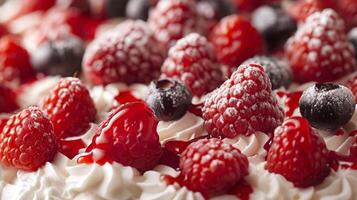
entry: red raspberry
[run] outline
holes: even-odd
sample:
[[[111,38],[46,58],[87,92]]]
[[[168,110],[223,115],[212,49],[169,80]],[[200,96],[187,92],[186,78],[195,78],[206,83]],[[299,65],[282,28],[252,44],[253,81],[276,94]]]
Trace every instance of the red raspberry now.
[[[269,172],[280,174],[290,181],[294,183],[295,186],[300,187],[307,187],[321,183],[331,170],[328,161],[328,151],[324,141],[310,126],[308,121],[301,117],[293,117],[288,119],[279,127],[275,131],[275,137],[268,153],[267,162],[267,168]]]
[[[2,114],[0,116],[0,134],[3,130],[3,129],[5,126],[10,117],[10,116]]]
[[[27,79],[34,75],[34,71],[31,65],[30,61],[30,57],[28,53],[18,42],[14,37],[9,36],[5,36],[0,39],[0,82],[5,82],[17,84],[23,82]]]
[[[0,155],[1,163],[6,166],[10,166],[27,171],[35,171],[47,162],[53,159],[57,151],[57,147],[56,138],[54,134],[52,124],[48,118],[36,107],[30,107],[17,114],[12,116],[7,122],[2,132],[0,132]]]
[[[245,135],[249,135],[257,131],[269,133],[273,132],[275,128],[282,123],[284,116],[283,110],[279,106],[276,99],[272,94],[271,85],[269,78],[260,65],[254,64],[242,65],[232,74],[231,78],[224,82],[221,87],[212,92],[205,102],[202,110],[206,128],[209,133],[215,137],[223,136],[231,138],[241,134]]]
[[[164,48],[168,49],[175,44],[175,42],[183,37],[189,33],[196,32],[197,24],[197,19],[196,6],[195,1],[189,0],[169,0],[171,1],[164,0],[160,0],[157,5],[150,13],[148,21],[150,27],[154,32],[155,35],[158,40],[163,46]]]
[[[143,21],[136,21],[128,20],[116,26],[116,28],[106,35],[95,40],[87,49],[84,56],[83,67],[85,77],[91,82],[95,84],[107,84],[115,82],[124,82],[128,84],[135,83],[147,83],[154,79],[159,77],[162,63],[164,59],[161,49],[157,47],[157,42],[149,28]]]
[[[8,113],[13,111],[17,109],[18,107],[16,100],[16,94],[9,88],[4,85],[1,85],[0,83],[0,113]]]
[[[355,0],[339,0],[337,1],[338,5],[338,10],[341,15],[344,19],[348,30],[353,28],[357,26],[357,1]]]
[[[309,16],[315,12],[321,11],[327,8],[331,8],[335,10],[337,10],[337,5],[335,1],[333,0],[299,0],[299,1],[295,3],[290,7],[289,6],[289,11],[293,18],[300,22],[304,22],[308,16]]]
[[[93,101],[90,96],[89,92],[80,80],[76,78],[63,78],[57,83],[55,87],[48,96],[47,95],[41,103],[41,107],[48,115],[53,124],[55,133],[58,138],[65,138],[65,137],[83,134],[89,127],[90,123],[94,121],[96,116],[96,110]]]
[[[354,56],[354,50],[352,46],[348,41],[345,32],[343,20],[338,16],[336,12],[330,9],[326,9],[320,12],[316,12],[307,18],[305,23],[301,26],[299,28],[297,32],[287,43],[286,51],[293,71],[295,80],[299,82],[305,82],[312,81],[323,82],[332,81],[352,72],[356,69],[356,62]]]
[[[213,90],[219,86],[223,81],[222,72],[220,71],[218,62],[213,51],[212,45],[208,42],[206,38],[196,33],[192,33],[181,39],[170,49],[168,57],[164,63],[161,70],[164,77],[171,77],[181,81],[192,91],[193,95],[201,96]]]
[[[111,112],[109,116],[100,126],[97,133],[93,138],[92,142],[89,146],[86,151],[90,157],[83,157],[79,159],[79,163],[95,162],[101,164],[114,161],[118,162],[124,165],[134,167],[142,171],[150,169],[157,164],[162,154],[162,150],[157,131],[156,131],[158,122],[150,108],[144,102],[135,102],[122,105]],[[101,155],[99,157],[94,154]]]
[[[241,63],[250,58],[258,54],[264,53],[264,42],[262,36],[258,32],[251,24],[250,22],[243,17],[238,15],[232,15],[224,18],[217,24],[212,33],[210,39],[214,47],[217,56],[219,61],[224,64],[228,66],[228,76],[230,76]]]
[[[223,194],[230,189],[236,184],[243,179],[244,176],[248,175],[248,169],[249,163],[247,157],[237,149],[231,145],[227,144],[216,138],[210,139],[202,139],[196,142],[190,144],[182,154],[180,160],[181,175],[191,190],[199,192],[206,196],[210,196]]]

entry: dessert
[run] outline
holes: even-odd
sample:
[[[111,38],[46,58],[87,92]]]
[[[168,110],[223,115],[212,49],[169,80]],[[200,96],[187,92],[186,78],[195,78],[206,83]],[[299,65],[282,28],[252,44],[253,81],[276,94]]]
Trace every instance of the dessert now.
[[[96,1],[60,0],[43,2],[38,0],[7,1],[0,9],[0,199],[12,200],[45,199],[141,200],[228,199],[354,200],[357,196],[357,118],[356,101],[357,97],[356,26],[357,3],[349,0],[334,1],[308,0],[291,1],[199,0],[104,0]]]

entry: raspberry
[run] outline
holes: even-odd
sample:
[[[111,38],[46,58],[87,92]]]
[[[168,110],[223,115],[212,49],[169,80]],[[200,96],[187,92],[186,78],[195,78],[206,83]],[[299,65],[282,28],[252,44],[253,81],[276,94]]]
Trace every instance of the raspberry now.
[[[18,107],[16,100],[16,94],[9,88],[4,85],[1,85],[0,83],[0,113],[8,113],[13,111],[17,109]]]
[[[256,29],[252,26],[250,22],[243,17],[238,15],[232,15],[222,19],[216,26],[213,31],[211,35],[210,40],[214,46],[215,52],[219,61],[224,64],[228,66],[228,76],[230,76],[239,65],[244,61],[258,54],[264,53],[264,43],[263,39]]]
[[[279,127],[275,131],[275,137],[268,153],[267,162],[267,168],[269,172],[280,174],[290,181],[293,182],[296,187],[307,187],[321,183],[331,170],[328,161],[328,151],[324,141],[310,126],[308,121],[301,117],[293,117],[288,119]]]
[[[206,196],[210,196],[223,194],[230,189],[236,184],[243,179],[244,176],[248,175],[248,169],[249,163],[247,157],[234,147],[232,145],[223,143],[221,140],[214,138],[210,139],[202,139],[189,145],[183,153],[180,159],[180,167],[183,178],[188,184],[189,189],[200,192]]]
[[[217,137],[222,136],[232,138],[240,134],[249,135],[257,131],[269,133],[273,132],[275,128],[282,123],[284,116],[283,111],[278,105],[276,98],[272,95],[271,84],[268,76],[264,71],[263,67],[257,64],[252,64],[248,65],[242,65],[232,74],[231,78],[224,82],[221,87],[212,92],[207,98],[202,109],[205,122],[206,129],[212,136]]]
[[[33,75],[34,75],[34,71],[30,63],[30,57],[28,53],[18,42],[14,37],[9,36],[5,36],[0,39],[0,82],[5,82],[17,84],[21,83],[25,81]]]
[[[332,81],[352,72],[356,69],[356,62],[354,56],[354,50],[352,46],[348,41],[345,32],[343,20],[338,16],[336,12],[330,9],[326,9],[320,12],[317,12],[307,18],[305,23],[300,27],[295,35],[288,40],[286,50],[294,75],[295,80],[298,82],[305,82],[312,81],[323,82]]]
[[[134,167],[142,171],[150,169],[157,164],[162,154],[162,150],[158,134],[156,130],[158,122],[150,108],[144,102],[135,102],[122,105],[111,112],[109,116],[100,126],[96,134],[93,138],[92,142],[86,150],[87,154],[92,156],[89,161],[85,158],[80,158],[79,163],[95,162],[101,164],[114,161],[118,162],[124,165]],[[100,153],[101,157],[93,156],[96,152]]]
[[[157,46],[157,42],[149,28],[143,21],[136,21],[128,20],[118,25],[113,31],[95,40],[87,49],[84,56],[83,67],[85,77],[94,84],[107,84],[115,82],[124,82],[128,84],[135,83],[147,83],[156,78],[160,75],[160,68],[164,59],[163,54]]]
[[[49,117],[53,124],[55,133],[58,138],[63,138],[65,137],[83,134],[89,127],[90,123],[94,121],[96,116],[96,110],[93,101],[90,96],[89,92],[80,80],[76,78],[64,78],[59,81],[51,92],[48,96],[46,96],[41,104],[41,108],[49,115]]]
[[[183,37],[189,33],[196,32],[197,26],[197,20],[196,5],[194,1],[188,0],[169,0],[171,1],[164,0],[160,0],[154,9],[150,13],[148,21],[150,27],[154,32],[155,35],[164,48],[168,49],[175,44],[175,42]]]
[[[292,5],[289,9],[289,11],[293,18],[300,22],[304,22],[308,16],[309,16],[315,12],[321,11],[328,8],[333,8],[331,9],[337,10],[337,5],[335,1],[333,0],[299,0],[299,1]]]
[[[163,65],[161,70],[164,77],[170,77],[179,80],[183,83],[192,91],[193,95],[201,96],[213,90],[219,86],[223,81],[222,72],[220,71],[218,62],[213,51],[212,45],[208,42],[206,38],[196,33],[192,33],[181,39],[170,49],[168,58],[165,61]]]
[[[54,134],[52,124],[48,118],[36,107],[30,107],[17,114],[10,117],[5,126],[2,132],[0,132],[0,155],[1,163],[6,166],[10,166],[27,171],[35,171],[47,162],[53,159],[57,151],[57,147],[56,138]]]

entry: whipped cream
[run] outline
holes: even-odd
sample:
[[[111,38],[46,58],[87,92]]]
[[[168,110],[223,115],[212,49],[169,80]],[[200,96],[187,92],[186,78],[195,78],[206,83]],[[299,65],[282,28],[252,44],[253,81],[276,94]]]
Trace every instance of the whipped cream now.
[[[202,118],[195,115],[189,112],[187,112],[181,119],[174,121],[167,121],[169,122],[160,121],[157,128],[157,131],[159,135],[160,139],[161,142],[165,142],[171,140],[175,140],[188,141],[208,134],[205,130],[204,125],[204,121]]]
[[[197,192],[193,192],[189,190],[185,187],[181,187],[177,184],[173,185],[166,185],[162,180],[162,175],[169,175],[173,177],[177,177],[179,173],[172,168],[164,165],[159,165],[155,169],[151,171],[145,172],[143,176],[144,180],[137,185],[142,189],[142,193],[139,200],[204,200],[204,198],[201,194]]]
[[[32,105],[37,105],[41,102],[43,98],[47,96],[55,86],[60,79],[60,77],[56,76],[48,76],[33,83],[27,86],[25,86],[25,88],[20,94],[17,99],[18,104],[21,108],[25,108]]]
[[[248,157],[255,157],[263,160],[267,153],[265,149],[264,150],[264,145],[268,142],[269,138],[269,136],[262,132],[258,132],[254,133],[249,136],[241,135],[236,136],[236,137],[231,139],[227,138],[223,139],[223,142],[230,144],[237,148],[244,154]]]

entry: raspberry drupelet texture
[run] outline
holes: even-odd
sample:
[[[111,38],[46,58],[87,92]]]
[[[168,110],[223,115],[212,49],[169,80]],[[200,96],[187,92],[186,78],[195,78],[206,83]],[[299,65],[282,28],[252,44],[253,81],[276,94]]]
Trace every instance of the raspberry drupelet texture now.
[[[90,123],[95,121],[96,114],[96,110],[92,99],[91,98],[88,90],[80,80],[76,78],[63,78],[57,83],[55,87],[48,96],[45,97],[41,103],[41,107],[48,115],[53,124],[55,133],[58,138],[61,138],[83,134],[89,127]]]
[[[210,39],[214,47],[218,60],[223,64],[227,65],[227,75],[230,76],[239,65],[246,60],[258,54],[262,54],[265,50],[265,46],[264,41],[262,37],[259,33],[252,25],[249,21],[242,16],[236,15],[232,15],[224,18],[218,23],[211,34]]]
[[[152,80],[159,77],[160,73],[160,69],[164,59],[162,49],[159,48],[153,34],[150,29],[144,21],[138,21],[128,20],[121,23],[109,33],[98,38],[86,49],[83,62],[84,77],[94,84],[107,84],[115,82],[123,82],[128,84],[137,83],[148,83]]]
[[[275,137],[268,153],[267,162],[267,168],[269,172],[280,174],[290,181],[293,182],[296,187],[308,187],[321,183],[331,170],[328,161],[328,151],[324,140],[320,137],[316,131],[311,128],[308,121],[301,117],[293,117],[288,119],[280,126],[275,131]]]
[[[150,13],[148,21],[150,27],[153,31],[156,37],[161,44],[163,48],[168,49],[178,40],[185,36],[185,35],[196,31],[197,27],[197,18],[196,5],[195,1],[189,0],[169,0],[171,1],[164,0],[160,0],[154,9]]]
[[[165,61],[162,67],[162,76],[177,79],[183,83],[191,90],[193,95],[197,96],[201,96],[217,88],[223,81],[223,76],[218,62],[215,56],[212,45],[208,41],[206,38],[196,33],[192,33],[181,39],[170,49],[168,58]]]
[[[305,23],[299,27],[295,35],[287,41],[286,52],[294,74],[295,81],[300,82],[316,81],[321,82],[333,81],[349,73],[353,72],[356,68],[356,61],[354,57],[354,50],[352,46],[348,41],[346,35],[343,21],[333,9],[326,9],[320,12],[316,12],[307,18]]]
[[[0,131],[0,161],[5,166],[10,166],[27,171],[35,171],[47,162],[53,159],[57,151],[57,143],[52,124],[50,121],[38,107],[30,107],[17,114],[12,116],[7,122],[1,133]]]
[[[357,74],[355,75],[354,75],[349,79],[347,83],[347,87],[351,90],[353,95],[354,95],[356,101],[357,103]]]
[[[210,139],[202,139],[189,145],[183,153],[180,159],[180,163],[181,175],[188,184],[189,189],[200,192],[206,196],[210,196],[223,194],[244,178],[248,173],[248,169],[249,163],[247,157],[237,149],[231,145],[227,144],[220,140],[215,138]]]
[[[157,127],[158,121],[155,117],[153,111],[143,102],[137,102],[133,103],[128,103],[121,106],[112,111],[104,122],[102,122],[95,136],[93,137],[92,142],[89,146],[86,151],[90,157],[84,157],[79,159],[79,163],[88,163],[95,162],[99,164],[116,161],[126,166],[130,166],[142,171],[152,169],[158,162],[162,154],[162,150],[157,131]]]
[[[262,66],[255,64],[251,64],[249,65],[241,65],[236,72],[217,89],[212,92],[207,98],[202,109],[207,131],[214,137],[227,137],[232,138],[238,135],[249,135],[257,131],[261,131],[267,133],[272,133],[276,127],[282,123],[284,116],[283,110],[279,106],[275,97],[272,93],[270,81]]]

